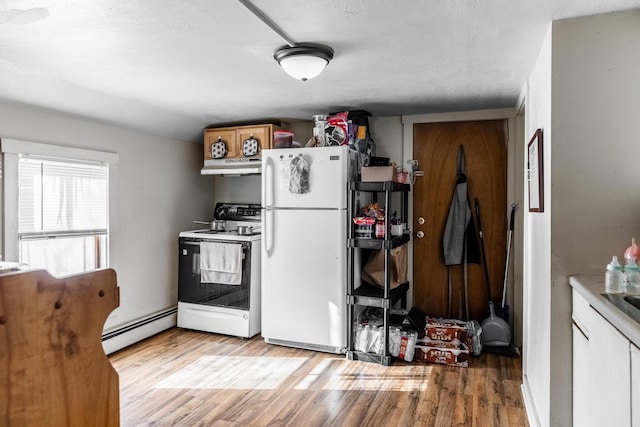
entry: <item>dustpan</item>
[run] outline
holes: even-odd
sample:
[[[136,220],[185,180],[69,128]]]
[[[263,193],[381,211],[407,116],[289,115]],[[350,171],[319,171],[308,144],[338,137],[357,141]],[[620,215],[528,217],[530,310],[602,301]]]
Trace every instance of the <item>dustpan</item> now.
[[[494,347],[506,347],[511,345],[511,338],[509,324],[504,320],[496,315],[491,295],[490,282],[488,271],[481,219],[479,202],[477,196],[474,201],[475,205],[477,225],[483,263],[484,272],[487,291],[490,314],[481,324],[482,331],[481,336],[481,340],[483,347],[487,346]]]
[[[492,301],[489,302],[490,316],[483,321],[481,325],[482,330],[481,339],[483,346],[509,346],[511,342],[510,330],[508,324],[500,317],[496,316],[494,309],[493,303]]]

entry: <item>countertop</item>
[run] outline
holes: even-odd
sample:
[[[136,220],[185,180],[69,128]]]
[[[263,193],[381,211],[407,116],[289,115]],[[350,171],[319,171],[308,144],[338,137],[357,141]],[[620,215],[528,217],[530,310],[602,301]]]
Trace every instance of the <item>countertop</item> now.
[[[619,309],[600,294],[604,292],[604,273],[602,277],[598,276],[571,276],[569,281],[571,286],[581,295],[585,298],[590,305],[624,335],[636,346],[640,348],[640,324]]]

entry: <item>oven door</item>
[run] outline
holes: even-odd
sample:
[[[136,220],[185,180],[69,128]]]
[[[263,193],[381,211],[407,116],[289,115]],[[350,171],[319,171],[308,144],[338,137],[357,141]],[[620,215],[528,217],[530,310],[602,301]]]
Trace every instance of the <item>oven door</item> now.
[[[179,242],[179,267],[178,290],[178,302],[242,309],[249,309],[250,302],[251,258],[251,242],[236,242],[180,237]],[[202,283],[200,267],[200,248],[201,242],[214,242],[232,245],[242,245],[242,276],[241,283],[237,285],[218,283]]]

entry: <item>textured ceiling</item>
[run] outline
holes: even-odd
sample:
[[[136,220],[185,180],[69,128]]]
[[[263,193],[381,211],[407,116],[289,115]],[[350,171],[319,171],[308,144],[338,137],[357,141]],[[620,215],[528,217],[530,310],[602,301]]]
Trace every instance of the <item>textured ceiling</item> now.
[[[67,0],[0,1],[0,98],[65,112],[140,131],[188,141],[200,141],[204,126],[271,119],[310,119],[312,115],[347,109],[364,109],[381,116],[513,107],[533,66],[549,24],[553,20],[640,7],[640,0],[403,0],[327,0],[302,2],[298,0],[253,0],[253,4],[274,22],[292,41],[324,43],[335,49],[334,59],[320,76],[307,82],[296,81],[283,72],[273,58],[274,51],[286,43],[237,0],[175,0],[167,3],[148,0],[75,1]]]

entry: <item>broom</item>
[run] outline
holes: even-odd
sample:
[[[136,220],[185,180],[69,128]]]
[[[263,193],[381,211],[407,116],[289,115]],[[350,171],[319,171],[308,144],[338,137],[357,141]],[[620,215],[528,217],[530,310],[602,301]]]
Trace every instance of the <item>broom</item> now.
[[[510,216],[510,221],[508,234],[507,241],[507,249],[505,265],[502,299],[501,306],[497,307],[496,314],[507,322],[509,321],[510,314],[510,310],[509,305],[506,304],[506,295],[508,276],[509,269],[510,263],[510,257],[512,238],[514,227],[514,221],[515,213],[517,206],[514,202],[511,206],[512,208]]]
[[[482,347],[484,351],[513,356],[519,355],[519,351],[511,343],[511,336],[509,326],[505,320],[496,316],[491,295],[490,285],[482,227],[479,202],[477,196],[474,201],[475,203],[476,216],[478,224],[478,231],[481,248],[485,278],[490,314],[490,316],[483,321],[481,325],[482,330],[481,337]]]

